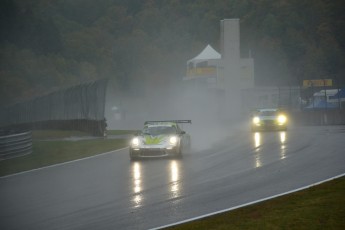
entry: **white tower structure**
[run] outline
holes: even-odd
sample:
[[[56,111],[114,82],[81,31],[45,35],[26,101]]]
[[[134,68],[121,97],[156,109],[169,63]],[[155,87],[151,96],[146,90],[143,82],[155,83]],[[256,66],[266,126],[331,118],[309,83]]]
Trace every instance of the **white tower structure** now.
[[[241,107],[241,101],[240,76],[240,42],[239,23],[239,19],[225,19],[221,21],[221,42],[222,64],[222,74],[221,74],[224,79],[224,85],[225,95],[224,105],[225,109],[224,111],[226,116],[230,118],[236,118],[240,115]]]
[[[189,82],[192,85],[207,88],[210,90],[217,90],[217,92],[222,92],[217,98],[221,114],[224,119],[235,119],[241,116],[242,108],[242,91],[245,89],[252,89],[254,86],[254,63],[252,58],[240,58],[240,28],[239,19],[225,19],[220,21],[220,54],[208,45],[206,47],[200,54],[187,62],[187,73],[184,80]]]
[[[239,19],[225,19],[221,20],[220,29],[221,33],[220,38],[222,61],[221,75],[224,80],[224,84],[225,98],[224,102],[225,110],[225,115],[231,118],[237,118],[241,116],[242,106],[242,99],[241,97],[243,89],[254,88],[254,83],[253,60],[250,58],[245,59],[241,59],[240,54],[240,30]]]

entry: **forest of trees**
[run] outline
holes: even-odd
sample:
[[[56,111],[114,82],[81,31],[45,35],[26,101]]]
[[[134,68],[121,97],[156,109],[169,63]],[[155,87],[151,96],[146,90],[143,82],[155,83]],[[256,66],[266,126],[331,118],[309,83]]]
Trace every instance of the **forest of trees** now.
[[[338,0],[198,0],[19,0],[0,0],[0,23],[1,27],[0,46],[0,105],[10,104],[74,85],[103,78],[113,79],[119,89],[129,93],[140,93],[141,85],[148,82],[157,86],[181,80],[185,73],[186,61],[195,56],[209,43],[219,51],[220,20],[228,18],[239,18],[241,28],[241,56],[246,57],[250,54],[254,58],[256,82],[259,85],[300,85],[303,79],[331,78],[338,84],[344,86],[345,80],[345,1]]]

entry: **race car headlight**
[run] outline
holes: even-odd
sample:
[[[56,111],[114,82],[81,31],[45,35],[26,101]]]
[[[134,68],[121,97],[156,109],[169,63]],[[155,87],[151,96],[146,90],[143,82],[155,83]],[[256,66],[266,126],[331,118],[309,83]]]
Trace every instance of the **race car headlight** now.
[[[178,140],[176,136],[173,136],[169,138],[169,143],[173,145],[177,144],[177,140]]]
[[[138,137],[134,137],[136,138],[133,138],[131,142],[132,146],[139,146],[139,144],[140,142]]]
[[[256,124],[260,123],[260,118],[256,116],[256,117],[253,118],[253,123]]]
[[[279,115],[277,119],[278,119],[278,122],[282,124],[286,123],[287,119],[288,118],[284,115]]]

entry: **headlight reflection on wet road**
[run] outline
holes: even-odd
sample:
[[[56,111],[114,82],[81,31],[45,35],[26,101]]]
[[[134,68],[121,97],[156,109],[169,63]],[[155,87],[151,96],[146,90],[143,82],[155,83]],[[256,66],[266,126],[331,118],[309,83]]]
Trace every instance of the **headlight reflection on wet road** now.
[[[134,200],[135,207],[140,207],[142,199],[142,195],[139,193],[142,191],[141,182],[141,173],[140,164],[137,162],[135,162],[132,166],[133,180],[134,186],[133,184],[134,195],[135,193],[134,197],[133,202]]]
[[[255,132],[254,134],[254,138],[255,154],[255,166],[256,168],[261,167],[262,163],[261,164],[260,154],[261,138],[261,134],[259,132]]]
[[[279,133],[280,137],[281,149],[280,153],[281,157],[281,159],[285,159],[286,157],[285,153],[286,149],[285,143],[286,141],[286,132],[284,131]]]
[[[180,182],[180,170],[181,162],[176,160],[169,160],[167,161],[157,161],[157,167],[160,167],[160,169],[155,168],[154,170],[159,170],[160,174],[166,176],[159,177],[162,179],[157,181],[162,185],[166,185],[168,190],[167,189],[169,198],[177,198],[180,194],[181,185]],[[152,168],[152,171],[154,167],[145,169],[145,173],[143,172],[143,168],[145,163],[139,162],[134,162],[131,167],[132,188],[133,194],[132,202],[134,206],[134,208],[138,208],[142,206],[145,194],[143,191],[143,187],[145,179],[145,174],[149,172]],[[166,168],[164,171],[164,166]]]
[[[177,162],[174,160],[170,162],[170,176],[171,174],[170,186],[171,190],[170,188],[172,198],[175,198],[179,196],[179,181],[178,183],[179,177],[179,170]]]
[[[261,137],[259,132],[255,132],[254,136],[254,140],[255,146],[256,149],[260,147],[261,143]]]
[[[262,147],[264,143],[264,138],[272,138],[271,133],[265,133],[255,132],[253,137],[254,141],[254,151],[255,163],[255,167],[258,168],[262,166],[262,158],[264,153]],[[280,159],[285,159],[286,157],[286,143],[287,135],[285,131],[280,131],[282,132],[273,133],[273,138],[279,137],[279,146],[280,144],[279,155]]]

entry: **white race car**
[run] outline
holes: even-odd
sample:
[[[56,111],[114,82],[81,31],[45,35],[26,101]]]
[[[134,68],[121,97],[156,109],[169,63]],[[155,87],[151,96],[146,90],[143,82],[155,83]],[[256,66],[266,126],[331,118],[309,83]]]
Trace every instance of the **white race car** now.
[[[143,130],[134,136],[130,143],[129,150],[130,159],[135,160],[139,158],[162,157],[168,156],[177,157],[181,158],[183,152],[189,151],[191,144],[191,139],[189,134],[182,130],[179,124],[187,123],[191,124],[191,120],[170,120],[166,121],[147,121],[145,122]]]
[[[274,109],[258,109],[254,114],[252,118],[252,122],[251,127],[252,131],[256,132],[256,131],[277,130],[285,131],[287,128],[287,117],[281,110],[273,108]]]

